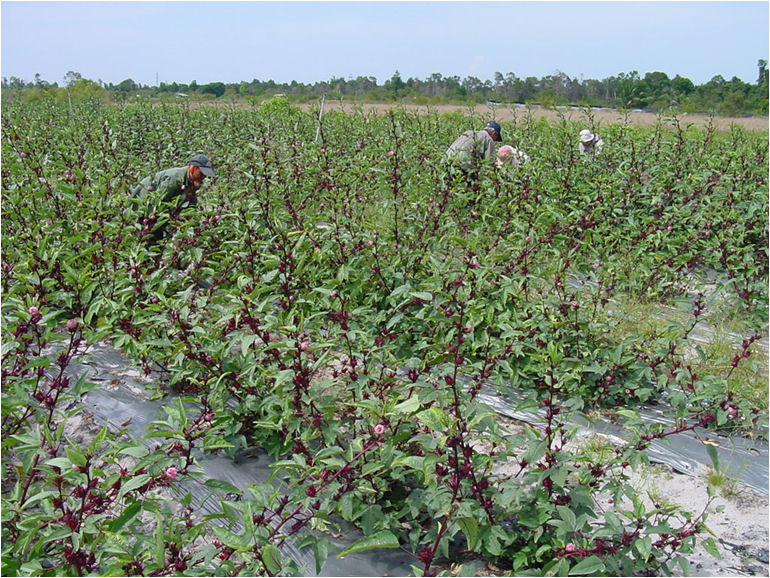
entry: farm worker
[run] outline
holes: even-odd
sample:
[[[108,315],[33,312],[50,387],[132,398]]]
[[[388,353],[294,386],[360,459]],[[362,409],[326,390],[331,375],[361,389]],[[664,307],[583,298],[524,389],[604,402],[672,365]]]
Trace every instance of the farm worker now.
[[[524,152],[517,149],[510,145],[502,145],[498,150],[496,163],[498,168],[501,169],[519,165],[529,161],[529,156]]]
[[[458,137],[450,146],[445,153],[443,159],[451,167],[456,168],[467,177],[472,176],[479,167],[482,160],[490,160],[495,157],[496,152],[495,143],[501,141],[501,126],[496,122],[490,120],[482,130],[478,131],[468,130]]]
[[[586,155],[597,155],[600,153],[604,143],[599,135],[591,132],[589,129],[582,129],[579,135],[579,149],[581,154]]]
[[[141,221],[147,231],[151,231],[150,244],[154,244],[164,236],[169,219],[176,219],[185,207],[197,205],[197,193],[206,177],[214,177],[215,175],[211,161],[204,154],[195,154],[188,162],[186,166],[171,168],[160,171],[153,176],[148,176],[132,189],[135,208],[140,207],[145,210],[145,215]],[[163,215],[158,213],[161,208],[167,208],[168,213]]]

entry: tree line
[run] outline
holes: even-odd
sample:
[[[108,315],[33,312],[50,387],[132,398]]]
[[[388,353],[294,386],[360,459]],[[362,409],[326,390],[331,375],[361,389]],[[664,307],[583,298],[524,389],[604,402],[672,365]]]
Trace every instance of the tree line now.
[[[249,82],[199,84],[194,80],[188,84],[159,82],[156,86],[142,85],[129,78],[116,84],[90,80],[73,71],[68,72],[63,79],[63,86],[45,81],[37,73],[33,81],[26,82],[18,77],[2,78],[3,93],[10,96],[34,99],[62,95],[62,88],[68,100],[99,97],[119,102],[138,97],[169,99],[223,99],[258,101],[279,95],[298,103],[314,101],[324,97],[331,99],[346,99],[367,102],[401,102],[417,104],[477,104],[487,102],[532,104],[546,106],[573,105],[655,111],[674,109],[682,112],[719,114],[725,116],[768,115],[768,60],[759,59],[757,82],[747,83],[736,77],[727,80],[718,74],[703,85],[695,85],[690,79],[677,75],[673,78],[662,72],[649,72],[642,76],[636,71],[622,73],[602,80],[573,78],[561,72],[539,78],[533,77],[521,78],[511,72],[504,74],[496,72],[492,80],[484,80],[471,76],[463,78],[435,73],[424,79],[409,78],[404,80],[398,71],[380,85],[375,77],[338,78],[307,84],[294,81],[286,83],[254,79]]]

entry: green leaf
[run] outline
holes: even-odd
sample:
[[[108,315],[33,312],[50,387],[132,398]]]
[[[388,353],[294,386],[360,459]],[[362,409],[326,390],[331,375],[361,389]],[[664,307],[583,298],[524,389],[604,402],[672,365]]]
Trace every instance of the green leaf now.
[[[350,554],[376,549],[385,548],[398,548],[399,544],[398,540],[394,534],[388,530],[384,530],[372,535],[361,538],[339,553],[336,557],[341,558]]]
[[[598,557],[594,555],[582,560],[569,570],[569,576],[582,575],[595,575],[605,569],[605,563]]]
[[[41,560],[32,560],[34,561],[25,562],[21,567],[22,575],[29,576],[40,576],[43,574],[42,571]]]
[[[649,536],[645,536],[645,537],[638,539],[634,542],[634,548],[639,554],[642,560],[645,561],[650,557],[652,548],[652,541]]]
[[[18,347],[20,342],[14,341],[5,341],[0,348],[0,356],[4,356],[10,351]]]
[[[682,570],[682,576],[691,576],[691,570],[689,561],[685,558],[681,556],[675,557],[675,562],[677,562]]]
[[[475,518],[468,517],[457,520],[467,541],[468,547],[471,550],[476,550],[480,544],[478,523]]]
[[[26,508],[42,500],[54,496],[58,496],[57,492],[51,491],[43,491],[45,492],[40,492],[30,497],[21,505],[21,509]]]
[[[311,544],[315,562],[315,570],[316,574],[320,574],[328,558],[329,542],[325,537],[311,537],[309,542],[304,542],[300,544],[300,548],[304,547],[309,543]]]
[[[234,493],[239,495],[243,494],[242,490],[230,483],[226,481],[215,479],[208,479],[203,483],[206,487],[214,491],[225,493]]]
[[[155,529],[153,535],[153,552],[156,564],[163,565],[165,561],[165,547],[164,534],[165,526],[164,528],[163,518],[160,513],[156,513],[156,520]]]
[[[234,447],[231,443],[222,438],[218,435],[207,435],[203,440],[202,446],[204,451],[209,451],[217,449],[228,449]]]
[[[720,463],[718,454],[717,449],[713,446],[709,444],[705,444],[706,446],[706,450],[712,462],[713,467],[715,472],[720,473]]]
[[[433,431],[444,432],[452,423],[452,418],[445,413],[441,408],[434,406],[417,414],[417,419]]]
[[[545,456],[547,449],[547,441],[541,441],[535,445],[531,445],[524,453],[520,458],[525,460],[529,463],[536,463]]]
[[[432,293],[428,292],[410,292],[411,296],[419,299],[424,301],[431,302],[433,298],[433,297]]]
[[[70,469],[73,464],[69,458],[61,457],[56,457],[58,458],[53,458],[46,461],[46,465],[63,469]]]
[[[547,565],[545,568],[548,570],[546,575],[555,576],[562,576],[567,574],[569,567],[569,559],[561,558],[552,565]],[[533,569],[528,571],[540,576],[544,575],[541,571]],[[519,572],[518,575],[525,575],[525,572]]]
[[[66,448],[65,451],[69,459],[73,465],[83,467],[88,463],[84,455],[77,451],[73,448]]]
[[[344,452],[343,448],[339,446],[330,446],[322,449],[318,451],[315,455],[315,460],[322,460],[328,457],[338,455]]]
[[[118,533],[139,514],[142,508],[142,501],[135,501],[126,508],[119,517],[113,520],[109,526],[109,531],[113,533]]]
[[[640,420],[640,416],[638,412],[634,410],[630,409],[619,409],[616,413],[633,421],[637,421]]]
[[[701,546],[712,556],[717,560],[721,560],[722,558],[718,548],[713,538],[709,537],[701,542]]]
[[[86,381],[87,373],[83,373],[78,379],[76,383],[73,387],[73,391],[76,396],[81,396],[98,387],[99,387],[99,383]]]
[[[227,546],[237,551],[244,551],[248,550],[252,547],[251,538],[238,534],[236,534],[220,526],[213,526],[212,530],[218,539]]]
[[[393,407],[392,413],[410,415],[416,411],[420,406],[420,399],[416,396],[412,396],[412,397],[404,401],[397,404]]]
[[[458,576],[461,578],[468,578],[473,577],[478,575],[479,571],[478,562],[471,562],[461,565],[456,574]]]
[[[417,456],[405,455],[393,461],[390,467],[394,467],[400,465],[406,465],[407,467],[419,470],[422,470],[424,456]]]
[[[567,525],[568,531],[576,531],[576,518],[574,513],[568,507],[559,505],[557,509],[561,518]]]
[[[139,445],[141,446],[133,446],[122,449],[119,453],[127,455],[139,459],[148,455],[149,451],[146,447]]]
[[[122,498],[125,494],[142,486],[148,482],[152,477],[148,474],[141,474],[129,480],[124,484],[121,487],[118,497],[118,499]]]
[[[241,352],[245,357],[248,353],[250,347],[259,339],[259,335],[250,334],[252,335],[247,335],[242,338],[241,343]]]
[[[275,545],[268,543],[262,548],[262,558],[270,575],[279,575],[281,568],[281,558],[279,550]]]

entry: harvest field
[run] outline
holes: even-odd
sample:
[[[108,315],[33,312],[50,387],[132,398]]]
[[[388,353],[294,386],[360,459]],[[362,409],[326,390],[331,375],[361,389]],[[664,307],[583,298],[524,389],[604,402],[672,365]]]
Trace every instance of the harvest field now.
[[[469,106],[445,104],[433,105],[401,104],[401,107],[410,112],[433,112],[441,115],[454,112],[490,117],[494,116],[498,121],[514,121],[530,116],[537,120],[543,118],[551,122],[558,121],[563,117],[568,120],[578,122],[585,120],[587,109],[583,107],[545,107],[537,105],[493,103]],[[679,122],[685,127],[689,125],[706,130],[709,126],[721,131],[729,130],[733,125],[753,131],[769,131],[768,117],[756,116],[728,117],[700,114],[684,114],[679,117]],[[629,122],[638,127],[651,127],[660,122],[664,122],[668,115],[636,110],[632,111],[624,111],[607,108],[593,108],[589,111],[598,125]],[[341,100],[326,100],[324,104],[326,110],[352,113],[359,109],[368,112],[373,111],[385,113],[396,105],[380,103],[363,103]],[[307,111],[320,108],[318,103],[300,106]]]
[[[486,166],[475,183],[451,178],[440,156],[458,134],[488,121],[486,111],[301,110],[276,97],[252,109],[174,105],[3,105],[2,118],[2,575],[288,575],[306,572],[286,550],[288,542],[313,552],[316,573],[337,553],[329,537],[350,522],[363,534],[340,554],[398,548],[412,555],[412,574],[472,573],[468,559],[478,558],[515,575],[661,575],[690,572],[686,557],[697,545],[715,554],[718,536],[708,534],[710,505],[728,483],[713,450],[712,490],[698,510],[684,513],[664,498],[650,501],[636,491],[631,478],[647,465],[649,445],[686,431],[754,438],[767,436],[768,218],[768,135],[742,127],[691,126],[677,117],[659,117],[655,124],[601,123],[590,111],[547,119],[524,112],[501,120],[504,141],[524,149],[531,161],[504,173]],[[106,425],[86,441],[72,437],[73,422],[84,418],[78,398],[99,384],[71,373],[72,365],[103,343],[120,350],[138,367],[165,408],[140,440]],[[198,194],[198,204],[169,221],[172,237],[151,245],[144,209],[128,192],[140,179],[163,168],[182,165],[196,152],[210,156],[217,174]],[[186,484],[201,475],[197,461],[211,452],[235,458],[248,451],[271,456],[275,479],[240,488],[220,479],[204,480],[217,510],[204,512]],[[576,415],[601,415],[623,428],[623,442],[577,443]],[[511,424],[478,399],[489,388],[543,420]],[[601,156],[582,158],[576,151],[581,128],[596,128],[606,142]],[[639,416],[651,406],[671,419],[650,424]]]

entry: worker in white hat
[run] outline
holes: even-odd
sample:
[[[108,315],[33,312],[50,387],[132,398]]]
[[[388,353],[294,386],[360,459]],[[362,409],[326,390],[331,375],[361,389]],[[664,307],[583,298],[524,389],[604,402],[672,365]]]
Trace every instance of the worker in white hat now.
[[[588,129],[582,129],[579,135],[579,149],[581,154],[586,155],[598,155],[603,147],[603,141],[599,135],[594,133]]]

